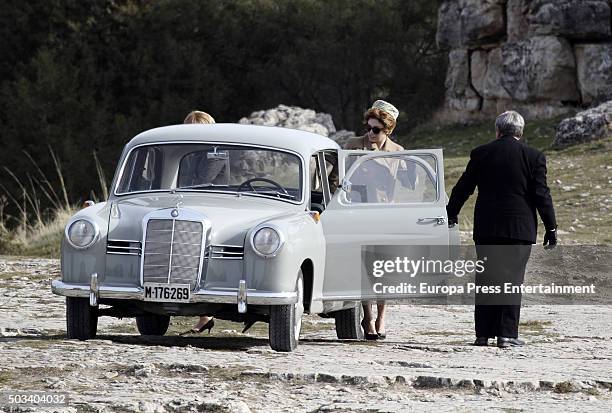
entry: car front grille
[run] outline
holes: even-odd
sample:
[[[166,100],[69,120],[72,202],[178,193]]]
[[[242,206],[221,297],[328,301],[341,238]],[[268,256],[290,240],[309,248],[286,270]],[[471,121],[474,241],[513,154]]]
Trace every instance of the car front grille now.
[[[119,240],[107,239],[107,254],[126,255],[133,255],[137,256],[141,255],[141,242],[133,240]]]
[[[205,257],[209,259],[219,259],[238,260],[242,260],[244,256],[244,247],[237,245],[212,245],[207,249]]]
[[[198,278],[203,247],[203,226],[201,222],[169,219],[150,219],[147,224],[144,249],[143,276],[144,282],[191,284],[191,289],[195,288]]]

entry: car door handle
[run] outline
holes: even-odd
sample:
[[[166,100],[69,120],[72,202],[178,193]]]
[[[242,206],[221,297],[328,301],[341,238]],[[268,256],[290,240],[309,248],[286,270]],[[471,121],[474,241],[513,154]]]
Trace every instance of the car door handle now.
[[[445,224],[446,220],[447,219],[443,216],[440,216],[436,217],[428,217],[420,218],[416,221],[419,223],[423,223],[422,222],[435,220],[437,225],[441,225]]]

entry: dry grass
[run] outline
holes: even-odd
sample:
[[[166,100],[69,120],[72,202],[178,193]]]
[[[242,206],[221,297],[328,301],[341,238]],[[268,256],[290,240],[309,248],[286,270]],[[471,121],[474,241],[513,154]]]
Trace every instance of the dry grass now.
[[[34,159],[27,152],[23,153],[33,166],[32,173],[26,173],[26,184],[12,171],[5,167],[3,169],[6,175],[12,179],[19,191],[15,194],[8,190],[4,185],[0,184],[0,190],[4,193],[0,194],[0,254],[14,254],[53,257],[58,257],[63,231],[68,219],[77,211],[77,206],[70,203],[60,160],[49,146],[49,152],[54,164],[57,177],[57,182],[54,186]],[[101,192],[106,200],[107,194],[107,187],[106,180],[99,162],[94,152],[94,158],[101,188]],[[12,216],[6,213],[8,205],[12,205],[17,212],[17,216]],[[51,205],[47,208],[43,208],[43,204]]]
[[[559,239],[561,244],[612,244],[612,195],[610,191],[612,180],[612,138],[581,144],[561,150],[556,150],[551,147],[556,127],[561,119],[529,121],[525,129],[525,141],[528,145],[543,151],[547,157],[548,181],[555,208],[559,230]],[[494,138],[494,120],[464,126],[457,125],[451,126],[423,125],[406,136],[400,137],[400,142],[406,149],[444,148],[445,188],[448,195],[463,172],[468,161],[470,151],[477,146],[488,142]],[[460,214],[460,230],[465,231],[472,231],[473,211],[477,192],[466,203]],[[538,231],[540,243],[544,233],[544,227],[541,223]]]

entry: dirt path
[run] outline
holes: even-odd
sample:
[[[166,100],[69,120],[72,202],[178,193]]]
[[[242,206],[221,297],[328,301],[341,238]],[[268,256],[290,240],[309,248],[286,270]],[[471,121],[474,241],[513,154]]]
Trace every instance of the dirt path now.
[[[258,324],[247,334],[238,334],[241,325],[219,321],[210,335],[182,338],[175,335],[190,326],[194,318],[174,317],[167,336],[153,339],[137,336],[134,320],[100,318],[97,340],[82,342],[65,339],[64,299],[50,293],[50,280],[59,277],[59,262],[54,260],[0,258],[0,391],[26,390],[68,393],[68,406],[53,407],[49,411],[134,412],[216,411],[220,412],[319,411],[381,412],[420,411],[605,411],[612,411],[612,306],[525,306],[522,315],[521,333],[529,345],[520,349],[504,350],[469,346],[472,339],[472,308],[468,306],[392,306],[389,310],[389,337],[383,343],[336,341],[333,320],[307,316],[299,349],[290,355],[269,350],[266,325]],[[15,411],[41,411],[40,407],[18,407]],[[0,401],[0,411],[10,411],[5,399]]]

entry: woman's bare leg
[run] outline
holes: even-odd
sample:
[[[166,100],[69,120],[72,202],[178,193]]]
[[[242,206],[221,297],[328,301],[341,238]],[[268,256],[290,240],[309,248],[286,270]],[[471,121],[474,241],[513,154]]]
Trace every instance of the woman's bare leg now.
[[[372,334],[376,334],[376,330],[374,322],[374,319],[372,311],[371,302],[369,301],[363,301],[362,303],[364,314],[363,323],[362,321],[362,326],[364,326],[364,333]]]
[[[385,322],[385,318],[386,306],[385,301],[378,301],[377,304],[377,317],[375,323],[376,332],[379,334],[386,334]]]

